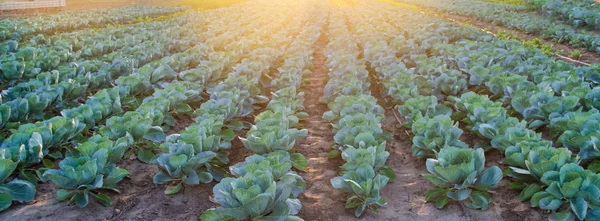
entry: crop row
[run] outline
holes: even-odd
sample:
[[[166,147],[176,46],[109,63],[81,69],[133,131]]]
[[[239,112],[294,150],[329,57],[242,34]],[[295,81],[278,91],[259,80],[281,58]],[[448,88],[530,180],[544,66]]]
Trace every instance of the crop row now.
[[[16,128],[21,124],[32,122],[44,118],[47,111],[53,109],[60,111],[77,100],[84,98],[88,94],[110,86],[115,83],[115,79],[132,74],[133,70],[152,61],[178,51],[183,51],[191,47],[197,40],[198,35],[192,33],[197,28],[183,28],[178,31],[173,30],[164,34],[147,34],[155,39],[123,48],[102,58],[107,61],[97,60],[84,60],[80,62],[71,63],[59,69],[39,74],[37,77],[9,88],[2,93],[4,99],[0,109],[1,120],[0,129]],[[171,43],[175,40],[179,42],[175,44]],[[145,72],[148,67],[140,70]],[[142,53],[146,56],[138,56]]]
[[[63,189],[58,193],[61,200],[71,198],[71,202],[86,206],[89,192],[104,204],[109,203],[105,196],[97,194],[97,190],[102,188],[102,179],[109,179],[111,173],[115,172],[116,184],[126,172],[113,166],[122,156],[120,149],[126,149],[142,138],[159,142],[164,136],[163,127],[174,124],[172,115],[191,111],[190,107],[184,104],[184,100],[189,102],[197,100],[203,86],[195,83],[177,82],[170,84],[163,84],[176,79],[188,80],[193,79],[198,80],[208,74],[217,79],[222,77],[219,73],[231,69],[231,65],[242,59],[243,48],[236,48],[238,38],[247,34],[257,25],[265,25],[268,21],[268,15],[262,14],[252,21],[237,19],[239,8],[231,8],[226,14],[232,13],[224,22],[231,18],[230,25],[238,25],[242,27],[234,32],[228,31],[219,36],[214,36],[217,40],[208,39],[206,44],[220,48],[231,46],[229,56],[222,52],[211,52],[211,48],[204,45],[198,45],[184,52],[165,58],[160,62],[145,65],[131,75],[116,79],[117,86],[110,89],[104,89],[89,98],[85,104],[62,112],[63,115],[34,124],[27,124],[20,126],[18,131],[2,143],[3,161],[15,165],[2,171],[5,175],[2,186],[13,182],[28,183],[27,198],[20,198],[11,191],[2,192],[13,196],[12,200],[23,202],[32,200],[35,193],[33,183],[37,182],[31,167],[40,162],[47,155],[60,158],[62,154],[60,147],[73,143],[78,147],[67,149],[65,160],[61,161],[60,170],[38,169],[37,174],[41,180],[51,180]],[[154,93],[153,97],[145,99],[137,110],[128,112],[122,117],[114,117],[107,120],[106,126],[96,130],[102,135],[87,139],[80,136],[85,128],[90,129],[110,116],[122,114],[121,99],[132,95],[141,94],[156,87],[164,87]],[[88,167],[74,167],[69,162],[76,160],[82,165],[92,161],[105,161],[90,155],[102,150],[96,148],[113,139],[119,144],[107,150],[109,155],[114,151],[116,155],[109,163],[98,165],[98,170]],[[82,145],[96,147],[85,155],[73,153],[73,149],[77,149]],[[90,179],[76,176],[86,174],[86,170],[93,172],[94,176]],[[213,16],[222,16],[224,11],[212,13]],[[224,30],[221,26],[214,25],[215,30]],[[7,179],[14,170],[14,180]],[[45,171],[51,171],[49,176],[45,176]],[[3,205],[10,205],[10,197],[8,203]],[[150,117],[152,122],[147,121]],[[228,66],[226,62],[231,62]]]
[[[226,178],[220,181],[214,188],[215,199],[221,206],[207,211],[199,218],[203,220],[224,220],[233,219],[237,220],[256,219],[303,220],[295,216],[301,208],[301,203],[296,197],[303,192],[306,187],[305,181],[292,168],[302,171],[306,170],[307,162],[302,154],[294,152],[294,143],[308,134],[307,129],[297,130],[299,121],[308,116],[303,111],[304,92],[298,92],[302,82],[302,77],[310,72],[313,51],[311,47],[319,37],[325,11],[312,5],[303,9],[305,13],[299,13],[308,20],[296,38],[285,50],[284,59],[281,65],[269,85],[274,91],[265,111],[256,116],[253,127],[247,132],[246,138],[240,138],[244,146],[255,154],[245,160],[230,167],[232,178]],[[237,194],[239,192],[249,192],[248,196]]]
[[[576,27],[586,27],[592,29],[600,29],[600,8],[597,1],[591,0],[550,0],[538,1],[528,0],[527,4],[541,10],[549,16],[558,17],[566,21],[567,23]]]
[[[127,52],[133,48],[143,46],[159,41],[171,40],[175,41],[183,36],[192,35],[190,29],[201,28],[210,22],[203,20],[196,12],[162,22],[153,22],[107,28],[99,30],[87,30],[54,35],[47,38],[43,36],[34,37],[29,44],[24,44],[13,47],[5,54],[0,55],[0,70],[2,70],[2,83],[7,86],[37,77],[41,73],[55,70],[66,72],[73,68],[71,63],[79,63],[105,55],[110,58],[123,52]],[[138,54],[141,58],[153,55],[148,47],[147,52],[140,51]],[[199,24],[189,22],[198,20]]]
[[[329,70],[329,79],[321,102],[327,103],[330,111],[324,113],[323,118],[332,123],[335,134],[334,139],[334,148],[340,151],[342,158],[345,162],[341,169],[342,176],[335,177],[331,181],[332,187],[348,193],[346,208],[355,208],[355,216],[358,217],[367,210],[377,211],[378,207],[388,204],[381,197],[381,190],[385,187],[389,180],[395,177],[392,170],[385,168],[385,163],[389,154],[386,150],[386,141],[389,137],[389,133],[382,130],[382,123],[385,115],[382,107],[377,104],[377,99],[370,95],[369,73],[363,60],[359,57],[361,53],[359,48],[349,30],[346,19],[352,15],[347,14],[341,9],[335,9],[330,12],[328,34],[330,41],[327,46],[326,56],[327,56],[326,66]]]
[[[122,49],[120,53],[114,53],[104,56],[108,62],[97,61],[95,66],[93,60],[84,61],[77,65],[43,75],[29,81],[10,88],[2,93],[9,101],[0,106],[2,118],[0,128],[10,128],[18,126],[18,123],[24,123],[41,119],[46,111],[51,108],[61,111],[63,106],[67,106],[74,101],[85,97],[86,94],[108,87],[119,81],[127,80],[129,76],[138,65],[146,65],[137,71],[146,72],[154,78],[158,78],[171,71],[170,67],[183,66],[187,60],[180,58],[181,55],[170,56],[161,60],[152,61],[175,52],[185,50],[201,40],[205,40],[213,48],[223,48],[225,43],[242,36],[244,32],[251,30],[256,26],[247,26],[235,32],[229,31],[223,27],[221,22],[213,22],[206,25],[206,19],[219,14],[215,12],[191,13],[183,20],[190,24],[179,28],[184,34],[179,39],[175,39],[154,34],[157,39],[144,44]],[[169,35],[173,35],[173,32],[160,32]],[[139,56],[145,52],[147,56]],[[196,31],[203,31],[197,35]],[[228,18],[223,20],[228,23]]]
[[[159,167],[160,172],[154,176],[154,182],[158,184],[170,184],[167,188],[166,194],[175,194],[185,185],[196,185],[200,183],[207,183],[213,180],[219,181],[225,177],[227,173],[223,167],[229,162],[226,151],[231,148],[231,142],[234,137],[234,131],[244,129],[247,124],[240,118],[250,116],[259,105],[269,100],[268,99],[257,83],[263,73],[268,71],[271,66],[275,64],[281,52],[273,50],[273,48],[287,46],[289,39],[279,38],[281,40],[265,42],[250,48],[249,56],[236,65],[230,73],[227,78],[209,90],[210,99],[202,104],[194,113],[196,117],[194,123],[178,134],[170,135],[161,146],[162,151],[152,162]],[[288,36],[293,34],[295,27],[282,28],[287,23],[292,22],[287,19],[283,19],[276,23],[262,24],[268,30],[281,30],[274,33],[258,32],[255,39],[265,38],[268,34],[280,36]],[[288,10],[272,10],[273,16],[280,16],[291,11]],[[184,160],[179,164],[171,164],[170,158]],[[195,174],[199,174],[202,179],[198,180],[187,180]]]
[[[593,52],[600,53],[600,39],[597,34],[576,28],[566,24],[559,20],[546,17],[524,11],[518,7],[512,6],[505,6],[484,2],[469,0],[450,1],[450,0],[435,1],[431,0],[420,1],[414,0],[402,0],[402,2],[423,6],[461,15],[468,16],[476,19],[529,33],[539,35],[543,38],[570,45],[574,47],[583,48]]]
[[[510,72],[502,70],[523,63],[530,65],[537,63],[539,69],[549,71],[536,82],[539,88],[552,84],[555,88],[564,88],[565,84],[553,83],[559,79],[563,82],[575,81],[578,88],[590,89],[589,84],[573,70],[550,71],[553,67],[563,65],[551,59],[542,57],[541,52],[525,48],[517,43],[503,41],[463,28],[456,28],[437,21],[414,17],[395,20],[380,11],[382,21],[371,23],[380,31],[390,31],[389,26],[382,25],[387,20],[401,31],[405,32],[406,36],[399,35],[390,42],[406,42],[403,53],[380,46],[389,43],[384,41],[366,43],[365,53],[374,59],[370,64],[380,75],[380,79],[405,118],[404,125],[411,128],[413,133],[413,154],[417,157],[435,157],[427,160],[427,169],[431,174],[424,177],[439,187],[427,192],[426,200],[436,202],[437,207],[442,208],[449,199],[460,201],[469,208],[487,208],[490,201],[488,189],[495,186],[502,176],[499,169],[482,172],[484,158],[481,149],[466,151],[467,145],[457,139],[462,133],[454,120],[460,120],[467,125],[468,130],[491,143],[491,147],[505,153],[505,163],[511,167],[508,174],[512,179],[511,188],[522,189],[520,200],[531,200],[531,206],[556,211],[564,204],[570,204],[566,210],[552,214],[551,218],[570,219],[596,219],[598,212],[597,208],[599,188],[596,182],[600,176],[580,166],[581,156],[574,155],[568,148],[554,148],[551,141],[542,139],[542,134],[527,128],[539,126],[535,121],[522,121],[510,115],[508,109],[502,101],[492,101],[488,96],[476,94],[468,90],[486,91],[479,87],[481,83],[488,85],[488,93],[498,88],[509,96],[527,90],[524,85],[536,85],[534,76],[520,75],[518,71]],[[477,63],[475,59],[470,60],[463,57],[467,55],[479,58],[483,54],[478,54],[476,45],[493,45],[491,49],[499,52],[516,51],[514,56],[488,56],[485,68],[492,78],[513,77],[512,84],[489,83],[492,79],[486,78],[468,88],[468,79],[474,76],[459,66]],[[559,119],[566,125],[577,127],[570,117],[573,113],[560,112],[563,103],[557,102],[539,109],[550,112],[553,119]],[[552,99],[564,99],[569,95],[559,91],[547,95]],[[593,137],[579,137],[582,144],[596,141]],[[413,26],[424,22],[436,22],[423,28]],[[470,46],[462,48],[462,53],[453,53],[454,48],[459,48],[464,45]],[[481,143],[476,146],[488,149],[487,144]],[[543,101],[529,105],[543,105]],[[536,95],[527,94],[532,100]],[[378,33],[376,30],[364,33]],[[546,91],[554,89],[546,86]],[[507,45],[513,49],[507,51]],[[591,113],[598,112],[592,108]],[[395,11],[389,14],[399,14]]]
[[[0,41],[11,39],[18,42],[30,36],[39,34],[50,35],[57,33],[66,32],[83,28],[98,27],[109,25],[113,25],[123,24],[138,18],[153,17],[188,10],[190,7],[175,7],[153,6],[134,6],[121,8],[111,9],[90,10],[82,12],[66,12],[45,16],[9,19],[4,19],[0,21]]]
[[[166,63],[167,68],[174,68],[165,75],[155,75],[156,72],[147,72],[152,75],[138,76],[129,76],[129,81],[123,81],[126,88],[133,89],[130,94],[140,93],[148,88],[143,86],[150,86],[152,81],[178,79],[191,81],[179,81],[155,92],[153,96],[145,99],[141,106],[134,111],[130,111],[120,116],[116,116],[107,120],[105,126],[98,129],[101,135],[113,140],[118,140],[128,138],[136,142],[147,140],[154,142],[163,142],[165,138],[165,130],[175,125],[174,115],[189,114],[192,110],[191,105],[199,104],[201,100],[200,94],[204,91],[203,88],[208,84],[224,77],[220,73],[231,70],[233,65],[249,54],[245,54],[214,52],[207,52],[202,50],[191,50],[192,54],[183,54],[172,59],[165,59],[165,61],[178,61],[174,64],[186,64],[182,67],[192,67],[197,64],[195,69],[183,70],[188,68],[178,68],[172,64]],[[260,15],[252,23],[241,28],[227,36],[217,36],[231,41],[230,45],[236,45],[236,37],[245,36],[256,25],[263,25],[267,22],[264,15]],[[139,159],[145,162],[150,162],[154,156],[151,149],[141,149],[137,153]],[[71,187],[62,185],[54,180],[51,180],[61,188],[84,195],[95,188],[87,189],[84,193]],[[237,49],[244,53],[244,48],[231,47],[230,50]],[[229,23],[231,25],[239,25],[245,22]],[[228,19],[236,20],[234,15]],[[153,68],[159,69],[161,67],[153,66]],[[221,41],[213,41],[216,43]]]

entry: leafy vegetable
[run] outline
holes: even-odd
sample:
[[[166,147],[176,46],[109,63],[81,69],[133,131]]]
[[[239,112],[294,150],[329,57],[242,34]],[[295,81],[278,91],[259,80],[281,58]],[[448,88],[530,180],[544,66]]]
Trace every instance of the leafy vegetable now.
[[[404,104],[397,107],[399,112],[405,118],[405,122],[403,122],[403,127],[411,127],[413,122],[417,121],[420,117],[433,117],[438,115],[442,115],[451,116],[452,110],[448,107],[443,104],[439,104],[437,98],[433,96],[422,96],[424,97],[419,97],[408,99]]]
[[[18,162],[14,162],[7,153],[5,149],[1,149],[0,152],[0,212],[6,209],[12,205],[12,201],[25,202],[29,202],[33,201],[36,191],[35,185],[31,184],[30,182],[18,179],[9,179],[10,175],[14,172],[18,165]]]
[[[358,217],[367,209],[377,211],[377,206],[383,206],[387,204],[387,202],[381,198],[380,192],[390,179],[388,177],[380,174],[376,174],[372,167],[367,164],[363,164],[358,166],[355,171],[346,171],[343,176],[332,178],[331,183],[334,188],[339,189],[344,192],[348,192],[350,195],[346,202],[346,208],[356,208],[355,212],[355,216]]]
[[[592,220],[599,218],[596,205],[598,202],[598,193],[600,189],[598,185],[600,177],[596,174],[584,169],[580,166],[576,164],[566,164],[557,171],[552,171],[545,174],[542,178],[542,182],[548,186],[545,190],[534,194],[531,199],[532,206],[548,210],[556,211],[564,204],[570,205],[566,211],[559,213],[554,213],[551,217],[563,216],[567,215],[570,216],[575,215],[578,219],[583,220],[589,219]]]
[[[482,149],[463,149],[455,147],[447,147],[440,150],[436,159],[428,159],[426,165],[430,173],[423,176],[438,188],[427,190],[426,200],[429,202],[435,202],[437,208],[443,208],[447,203],[449,199],[463,203],[466,206],[473,209],[487,209],[491,201],[491,197],[487,190],[495,188],[502,178],[502,171],[496,166],[490,167],[484,171],[485,159],[484,153]]]
[[[285,220],[298,213],[301,207],[300,201],[293,196],[292,190],[296,184],[297,180],[295,176],[285,175],[276,181],[273,176],[268,172],[259,170],[252,173],[248,173],[244,176],[239,178],[225,178],[213,188],[215,199],[221,206],[213,209],[209,209],[200,216],[200,220],[236,220],[259,219],[278,219]]]
[[[443,115],[438,115],[432,118],[427,118],[425,117],[418,120],[412,124],[412,131],[414,135],[412,149],[412,155],[418,158],[431,157],[435,157],[439,150],[445,147],[452,146],[463,148],[469,147],[459,139],[463,131],[458,128],[458,123],[454,123],[449,116]]]
[[[125,152],[133,142],[131,136],[125,137],[113,142],[100,136],[94,136],[87,142],[81,144],[67,154],[66,158],[59,163],[59,169],[49,169],[43,173],[42,178],[51,181],[61,189],[57,193],[57,199],[60,201],[69,199],[69,203],[77,204],[81,209],[89,204],[89,193],[100,203],[105,206],[111,206],[111,201],[109,197],[96,191],[103,189],[112,190],[118,192],[117,185],[123,178],[129,175],[128,170],[117,167],[116,163],[121,160]]]

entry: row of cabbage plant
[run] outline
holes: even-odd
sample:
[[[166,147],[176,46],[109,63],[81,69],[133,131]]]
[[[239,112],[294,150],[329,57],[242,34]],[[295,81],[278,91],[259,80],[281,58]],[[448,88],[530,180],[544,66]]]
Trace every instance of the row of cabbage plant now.
[[[175,79],[200,81],[201,79],[208,80],[205,75],[210,75],[218,79],[223,77],[219,73],[233,69],[232,65],[241,59],[244,51],[240,48],[236,48],[236,38],[248,33],[248,28],[243,28],[238,32],[230,32],[224,38],[229,40],[228,44],[224,46],[225,41],[221,40],[209,41],[217,47],[222,48],[230,45],[231,53],[221,52],[214,52],[207,45],[201,44],[184,52],[171,56],[156,64],[151,63],[144,66],[129,76],[122,76],[115,81],[117,85],[110,89],[104,89],[89,98],[86,103],[75,108],[62,111],[63,115],[33,124],[22,124],[16,132],[2,143],[3,159],[17,164],[15,168],[7,167],[2,174],[14,174],[5,178],[4,183],[27,180],[32,184],[38,183],[32,172],[35,165],[41,162],[46,155],[60,159],[63,155],[60,148],[71,143],[77,144],[87,140],[81,136],[83,129],[92,129],[105,136],[88,142],[94,144],[102,143],[109,137],[113,140],[125,140],[134,142],[141,137],[151,140],[158,140],[164,136],[164,127],[175,123],[170,113],[190,112],[191,108],[182,104],[182,100],[197,100],[202,86],[181,82],[170,84],[164,84]],[[122,114],[121,98],[142,94],[156,87],[164,88],[155,92],[155,98],[147,98],[136,111],[126,113],[123,117],[114,117],[108,120],[106,126],[99,129],[94,129],[98,122],[102,122],[110,116]],[[268,15],[263,15],[261,19],[251,22],[238,22],[242,28],[244,24],[255,25],[261,25],[268,22]],[[37,171],[37,175],[43,180],[51,178],[43,176],[45,169]],[[55,182],[62,188],[67,189],[72,186],[61,183]],[[30,188],[28,196],[34,197],[36,189]],[[33,199],[12,198],[19,202],[29,201]],[[4,193],[13,194],[19,192],[8,189]],[[229,12],[235,15],[239,9],[233,8]],[[158,101],[166,96],[172,98],[167,101]],[[107,202],[106,197],[99,197],[100,202]],[[148,125],[147,117],[152,117],[152,121]],[[49,165],[51,161],[47,160],[44,164]],[[170,106],[160,106],[167,102]],[[86,194],[77,194],[78,198]],[[214,15],[223,16],[222,12]]]
[[[600,189],[595,183],[600,176],[578,165],[580,159],[565,148],[552,148],[552,142],[543,139],[541,134],[527,128],[527,122],[510,116],[501,102],[494,102],[486,96],[464,91],[424,99],[420,101],[411,98],[399,105],[399,110],[408,119],[414,121],[412,128],[418,130],[424,122],[419,122],[421,116],[442,115],[451,116],[464,122],[470,131],[491,142],[491,146],[505,152],[505,163],[510,166],[508,174],[514,181],[509,187],[516,189],[521,189],[520,200],[531,200],[531,206],[554,211],[558,210],[565,204],[569,205],[561,212],[553,213],[550,219],[596,219],[599,211],[595,205],[600,198],[595,197]],[[412,48],[410,56],[401,56],[393,70],[404,74],[396,73],[393,77],[420,77],[426,81],[418,85],[406,82],[396,88],[408,87],[412,89],[399,97],[425,96],[427,91],[434,91],[440,74],[460,71],[449,65],[439,61],[452,58],[445,57],[448,47],[443,50],[435,50],[437,43],[455,43],[462,38],[448,38],[447,36],[461,36],[461,29],[449,27],[437,31],[427,28],[402,29],[405,31],[410,30],[409,36],[419,36],[419,42],[407,45]],[[450,178],[439,174],[441,169],[433,167],[431,172],[437,179],[426,176],[435,185],[444,185]],[[438,161],[442,162],[443,149],[439,151],[434,147],[432,152],[437,153]],[[419,146],[424,140],[415,133],[414,144]],[[455,144],[454,137],[446,135],[446,137],[436,137]],[[430,191],[427,197],[431,200],[436,200],[435,196],[442,194]],[[383,60],[377,60],[377,63],[390,64],[393,60]],[[478,40],[483,41],[490,40],[484,35],[479,35]],[[462,177],[466,180],[472,180],[468,173],[464,173]],[[405,23],[406,27],[414,27],[414,21]],[[476,180],[498,176],[485,176],[483,172],[480,178]],[[448,117],[437,117],[446,119],[435,123],[448,122]],[[479,196],[471,202],[483,202]],[[455,112],[448,106],[441,102],[452,104]],[[443,158],[443,162],[458,162]],[[463,113],[467,116],[456,115],[452,113]],[[411,68],[411,63],[420,65]],[[473,203],[464,205],[472,207]],[[429,88],[421,91],[421,87]],[[428,160],[428,170],[430,165]]]
[[[501,101],[523,117],[530,129],[537,129],[543,126],[551,130],[551,135],[559,138],[559,143],[564,146],[576,150],[580,149],[580,157],[585,160],[593,160],[599,154],[591,148],[594,144],[597,132],[590,127],[597,118],[597,95],[600,91],[594,87],[597,87],[598,70],[594,67],[578,67],[546,57],[540,51],[525,48],[517,42],[498,40],[490,41],[490,37],[483,36],[486,40],[480,41],[465,40],[451,44],[440,44],[432,47],[434,52],[443,52],[429,58],[418,59],[421,68],[436,69],[442,62],[453,70],[442,73],[438,79],[445,84],[439,84],[434,87],[435,92],[441,90],[443,95],[458,95],[468,90],[481,91],[491,94],[493,100]],[[453,79],[445,77],[451,72],[457,78]],[[438,92],[436,96],[441,97]]]
[[[147,64],[152,60],[170,54],[174,50],[166,50],[175,45],[180,45],[175,51],[184,50],[198,43],[198,39],[204,39],[210,47],[219,49],[237,39],[254,30],[255,24],[249,25],[243,25],[247,22],[240,22],[241,29],[225,34],[224,26],[208,25],[208,30],[199,35],[194,32],[203,28],[192,28],[186,31],[190,34],[173,43],[173,39],[163,39],[161,44],[154,45],[151,50],[155,51],[155,56],[137,56],[144,50],[139,46],[150,46],[148,45],[139,45],[134,47],[126,54],[119,54],[113,58],[111,62],[102,62],[95,66],[93,61],[85,61],[69,69],[72,71],[63,71],[53,72],[10,88],[2,93],[9,98],[16,97],[16,99],[5,103],[0,106],[1,119],[0,128],[12,128],[24,123],[43,118],[46,111],[51,108],[60,111],[74,101],[83,98],[88,93],[110,86],[123,79],[132,79],[126,77],[132,73],[139,63],[146,64],[138,70],[153,78],[153,82],[159,80],[160,76],[175,71],[182,67],[194,67],[195,65],[189,66],[188,62],[197,63],[197,60],[191,60],[190,53],[194,53],[194,51],[178,53]],[[211,13],[199,14],[193,17],[203,20],[207,18],[218,16],[223,13]],[[229,18],[224,22],[236,21],[237,16]],[[197,23],[201,24],[204,22],[195,22],[191,18],[188,23]],[[213,22],[221,24],[223,22]]]
[[[185,37],[196,35],[192,30],[202,31],[209,22],[205,18],[203,13],[190,13],[181,17],[160,22],[145,22],[133,25],[112,27],[99,30],[86,30],[60,34],[48,37],[38,36],[31,39],[29,44],[19,44],[15,42],[10,45],[7,52],[0,55],[0,69],[2,73],[0,78],[3,85],[13,85],[34,78],[43,73],[56,70],[67,73],[72,64],[90,60],[106,61],[110,58],[125,52],[137,52],[140,58],[153,56],[151,49],[144,53],[147,56],[142,56],[141,48],[151,43],[158,44],[165,40],[180,41]],[[175,49],[177,45],[169,47]]]
[[[292,13],[292,9],[264,8],[263,14],[270,18],[275,17],[277,22],[267,19],[269,22],[262,25],[263,29],[255,34],[257,38],[249,38],[248,44],[239,44],[242,51],[248,51],[249,56],[236,66],[226,79],[214,87],[209,89],[210,99],[202,104],[194,113],[196,121],[179,133],[168,136],[161,146],[162,151],[151,161],[160,169],[153,179],[155,184],[168,184],[165,194],[174,194],[178,192],[186,185],[197,185],[201,183],[208,183],[214,180],[219,181],[227,176],[227,171],[223,168],[229,161],[227,152],[231,147],[231,142],[234,138],[234,132],[246,128],[249,123],[242,121],[244,117],[250,116],[259,105],[268,101],[260,87],[259,82],[262,75],[267,73],[283,54],[280,48],[284,49],[290,44],[291,40],[285,36],[295,36],[301,27],[299,22],[300,18],[289,18],[284,15]],[[267,42],[255,41],[270,36],[274,39]]]
[[[425,165],[430,173],[423,176],[437,187],[428,191],[425,198],[427,201],[434,202],[436,207],[442,209],[450,200],[457,201],[470,208],[477,209],[487,209],[491,202],[491,195],[488,191],[497,186],[502,177],[502,170],[496,166],[485,168],[485,159],[484,150],[480,148],[473,149],[459,139],[463,132],[455,121],[451,120],[452,109],[437,104],[437,98],[431,94],[441,94],[441,90],[436,90],[429,87],[419,93],[411,93],[407,90],[401,91],[405,86],[401,82],[419,82],[418,76],[408,72],[398,72],[402,64],[402,60],[396,57],[399,48],[394,46],[407,47],[407,45],[397,45],[389,47],[388,44],[400,43],[398,38],[410,37],[414,33],[404,32],[402,26],[416,22],[424,22],[418,18],[410,18],[411,13],[405,14],[397,20],[404,20],[405,23],[391,25],[395,20],[387,18],[388,13],[395,15],[396,11],[384,11],[375,7],[368,10],[356,10],[348,13],[358,15],[351,18],[353,30],[362,48],[365,59],[382,84],[383,90],[396,95],[392,102],[399,103],[396,98],[408,99],[399,108],[405,118],[404,126],[411,129],[413,136],[412,155],[418,158],[428,158]],[[443,33],[445,27],[441,25],[436,25],[425,33]],[[428,77],[419,85],[436,84]],[[437,39],[432,39],[423,42],[434,43]],[[419,88],[413,87],[411,89],[419,90]],[[384,37],[381,33],[388,33]],[[417,36],[417,40],[423,40]]]
[[[527,0],[525,3],[533,8],[539,9],[551,17],[558,17],[566,21],[567,23],[576,27],[585,27],[591,29],[600,29],[600,7],[596,1],[592,0],[542,0],[544,1],[536,0]]]
[[[185,50],[191,47],[198,36],[190,33],[192,35],[185,34],[178,37],[180,41],[179,48],[174,50],[169,49],[173,44],[173,38],[167,38],[166,35],[155,34],[156,40],[147,42],[124,49],[125,53],[117,52],[105,58],[109,61],[93,60],[88,60],[72,63],[67,67],[43,73],[32,79],[9,88],[3,91],[3,102],[0,106],[1,121],[0,128],[5,129],[17,128],[21,124],[33,122],[44,118],[48,110],[52,109],[60,111],[65,107],[71,106],[76,101],[85,97],[89,93],[112,86],[119,77],[130,75],[140,65],[145,65],[151,61],[181,50]],[[143,50],[139,46],[148,46],[150,50]],[[144,52],[149,56],[138,56],[138,54]],[[149,65],[139,69],[145,71]],[[180,34],[169,35],[173,37]],[[159,60],[153,63],[160,63]]]
[[[470,85],[480,87],[488,91],[492,95],[492,99],[500,102],[514,110],[527,123],[527,127],[534,130],[539,129],[549,129],[551,137],[558,137],[558,143],[563,146],[579,152],[579,156],[584,160],[593,160],[600,157],[600,152],[594,149],[593,145],[597,144],[593,137],[597,137],[598,130],[592,129],[598,112],[600,96],[600,90],[596,88],[598,72],[595,68],[575,68],[560,61],[555,61],[544,56],[538,51],[525,49],[518,43],[499,40],[487,43],[468,41],[461,42],[452,46],[448,45],[442,45],[435,50],[443,50],[447,57],[456,62],[447,62],[453,68],[468,74]],[[482,57],[505,57],[510,59],[488,62]]]
[[[232,70],[234,65],[245,55],[238,55],[233,52],[214,52],[204,46],[197,46],[193,49],[185,52],[189,52],[164,60],[175,61],[185,66],[168,65],[167,68],[173,68],[167,75],[154,75],[154,71],[149,71],[150,75],[135,75],[129,76],[135,81],[129,81],[122,86],[131,90],[127,94],[135,94],[150,89],[143,86],[154,84],[163,81],[160,89],[155,91],[153,95],[144,99],[141,105],[134,111],[129,111],[120,116],[113,116],[106,121],[106,125],[98,129],[99,134],[110,140],[127,140],[133,144],[146,140],[156,143],[164,142],[166,136],[165,131],[175,125],[174,115],[191,114],[192,107],[201,104],[203,88],[216,81],[225,77],[220,74]],[[100,195],[93,193],[99,189],[116,190],[112,188],[98,187],[93,185],[93,180],[81,180],[77,177],[66,177],[69,167],[61,167],[60,170],[48,170],[42,169],[39,173],[43,172],[42,180],[48,179],[60,187],[62,191],[68,191],[73,193],[84,194],[90,193],[94,196]],[[137,158],[144,162],[150,162],[154,156],[151,150],[141,149],[137,152]],[[49,171],[58,171],[62,179],[71,179],[69,184],[77,183],[77,185],[65,185],[54,177],[49,176]],[[95,197],[98,201],[105,205],[110,205],[110,199]],[[245,27],[233,36],[242,36],[249,28]],[[89,140],[85,143],[100,145],[98,140]],[[168,79],[180,80],[172,83],[163,83]],[[56,195],[59,200],[66,199],[60,195]],[[263,15],[263,18],[255,21],[267,21]],[[82,207],[88,204],[83,204],[77,204]],[[192,67],[197,64],[196,68],[186,69]],[[84,171],[88,168],[78,168]],[[232,41],[231,45],[236,44]],[[84,186],[90,188],[82,188]]]
[[[301,208],[301,204],[297,197],[306,189],[306,182],[292,168],[303,171],[307,168],[307,162],[303,155],[294,151],[294,145],[298,140],[307,136],[309,130],[297,128],[300,121],[308,116],[304,111],[304,92],[297,92],[302,83],[302,77],[310,72],[313,51],[312,46],[320,36],[325,11],[320,7],[311,6],[310,13],[305,13],[300,15],[311,17],[298,36],[286,50],[285,59],[277,74],[271,82],[272,98],[268,105],[267,110],[256,116],[253,127],[248,132],[245,138],[240,138],[245,147],[255,154],[246,158],[244,162],[237,163],[229,168],[233,177],[224,179],[213,188],[215,199],[221,206],[207,211],[199,218],[203,220],[226,220],[233,219],[237,220],[258,219],[303,220],[295,216]],[[249,192],[256,189],[249,195],[239,195],[235,193],[245,191]]]
[[[437,1],[431,0],[402,0],[401,2],[417,5],[444,11],[461,15],[469,16],[475,19],[487,22],[532,34],[538,35],[542,38],[565,44],[579,48],[585,48],[590,51],[600,53],[600,38],[596,33],[583,30],[564,23],[559,19],[548,17],[534,13],[523,11],[523,7],[508,6],[485,2],[469,0],[460,0],[456,1],[448,0]]]
[[[0,41],[9,39],[18,40],[22,40],[27,37],[38,34],[43,34],[50,35],[54,33],[66,32],[78,29],[100,27],[111,25],[125,24],[135,19],[149,17],[154,17],[184,11],[189,9],[189,7],[175,7],[153,6],[133,6],[120,8],[92,10],[72,12],[66,12],[45,16],[8,19],[3,19],[0,23]]]
[[[330,110],[322,115],[324,119],[331,122],[335,133],[334,140],[334,148],[341,152],[342,158],[345,162],[341,169],[342,176],[335,177],[331,181],[332,186],[340,191],[348,193],[346,208],[356,208],[354,215],[359,218],[366,210],[377,211],[379,206],[383,206],[388,203],[381,197],[381,191],[391,179],[395,176],[392,170],[384,167],[389,154],[386,150],[386,141],[390,134],[382,129],[382,123],[384,119],[384,109],[377,104],[377,99],[370,95],[368,75],[364,60],[360,59],[360,51],[346,24],[346,15],[342,8],[333,8],[329,16],[328,36],[330,40],[327,46],[326,54],[327,58],[326,67],[330,70],[328,74],[330,78],[325,88],[325,95],[320,101],[327,104]]]

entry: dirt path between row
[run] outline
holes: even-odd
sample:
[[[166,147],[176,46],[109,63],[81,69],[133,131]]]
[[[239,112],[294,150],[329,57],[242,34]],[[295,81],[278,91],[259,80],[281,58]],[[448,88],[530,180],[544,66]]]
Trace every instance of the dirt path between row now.
[[[308,170],[304,173],[300,173],[307,183],[307,189],[299,198],[303,206],[299,216],[306,220],[337,220],[340,214],[346,214],[343,203],[339,201],[344,199],[343,195],[332,187],[330,183],[331,179],[338,175],[339,168],[342,164],[341,159],[333,160],[328,160],[327,153],[332,150],[333,138],[334,134],[330,123],[321,118],[324,113],[329,110],[327,106],[319,103],[319,99],[323,96],[324,91],[324,87],[328,79],[328,71],[325,66],[326,58],[325,52],[328,40],[324,30],[315,46],[316,48],[313,58],[314,71],[309,78],[310,83],[305,86],[305,101],[304,105],[310,118],[303,124],[309,131],[309,136],[305,139],[301,141],[297,147],[299,152],[303,154],[308,160],[309,166]]]

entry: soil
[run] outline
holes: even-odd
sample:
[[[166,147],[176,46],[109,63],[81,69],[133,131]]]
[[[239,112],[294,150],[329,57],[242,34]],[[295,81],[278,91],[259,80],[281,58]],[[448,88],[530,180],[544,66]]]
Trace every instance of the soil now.
[[[315,69],[309,78],[310,84],[306,85],[305,106],[306,110],[310,117],[304,124],[309,131],[309,136],[298,144],[298,151],[307,158],[309,165],[308,170],[301,174],[307,183],[307,187],[305,193],[298,199],[303,203],[303,208],[300,212],[299,216],[306,220],[336,220],[341,214],[345,214],[344,209],[344,198],[343,194],[335,190],[330,184],[330,180],[338,175],[339,168],[342,164],[341,159],[328,160],[327,155],[332,149],[334,133],[330,123],[321,118],[323,113],[329,110],[327,106],[319,103],[319,99],[323,96],[324,86],[328,79],[328,71],[324,66],[326,58],[325,53],[325,49],[328,42],[325,30],[317,43],[315,52],[313,56],[313,65]]]

